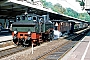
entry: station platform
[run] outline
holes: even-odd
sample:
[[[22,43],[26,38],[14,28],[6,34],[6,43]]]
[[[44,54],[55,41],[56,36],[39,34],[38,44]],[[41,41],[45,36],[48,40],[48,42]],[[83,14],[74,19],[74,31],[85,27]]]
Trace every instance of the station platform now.
[[[76,34],[83,33],[88,30],[90,29],[90,25],[89,27],[76,32],[74,33]]]
[[[14,44],[12,40],[12,36],[10,31],[7,29],[3,29],[0,33],[0,51],[6,49],[10,48],[14,46]]]
[[[0,42],[8,41],[12,40],[12,36],[10,35],[6,36],[0,36]]]
[[[79,43],[66,54],[61,60],[90,60],[90,31],[83,39],[79,41]]]
[[[12,36],[10,35],[6,36],[0,36],[0,50],[7,49],[7,47],[12,46],[10,45],[14,45],[12,38]]]

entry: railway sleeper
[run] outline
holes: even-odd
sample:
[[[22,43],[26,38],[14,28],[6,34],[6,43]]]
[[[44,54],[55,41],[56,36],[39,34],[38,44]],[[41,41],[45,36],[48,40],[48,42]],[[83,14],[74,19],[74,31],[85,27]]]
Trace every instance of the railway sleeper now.
[[[71,38],[71,42],[63,46],[63,47],[60,48],[55,52],[54,53],[48,54],[48,56],[47,57],[44,57],[45,60],[58,60],[58,59],[61,59],[61,57],[62,57],[69,51],[78,43],[78,41],[82,39],[82,37],[84,37],[85,34],[76,34],[76,36],[74,36],[73,38]],[[79,38],[77,38],[78,36]],[[81,36],[83,36],[81,37]],[[87,33],[87,32],[86,32]]]

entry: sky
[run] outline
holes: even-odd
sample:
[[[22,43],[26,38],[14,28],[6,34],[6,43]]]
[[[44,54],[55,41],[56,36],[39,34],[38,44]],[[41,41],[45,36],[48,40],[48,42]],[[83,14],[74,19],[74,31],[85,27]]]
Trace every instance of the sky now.
[[[80,3],[75,1],[77,0],[45,0],[48,2],[52,2],[52,4],[56,4],[57,3],[61,4],[64,8],[68,8],[69,7],[78,12],[79,13],[87,12],[84,10],[82,10],[80,5],[78,4]]]

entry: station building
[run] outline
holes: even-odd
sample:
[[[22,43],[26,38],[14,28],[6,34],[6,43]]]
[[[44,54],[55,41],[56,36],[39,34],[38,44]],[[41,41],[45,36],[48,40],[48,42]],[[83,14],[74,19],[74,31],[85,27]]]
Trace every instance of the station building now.
[[[40,0],[35,0],[33,1],[33,0],[2,0],[0,1],[0,23],[2,23],[2,27],[6,29],[7,28],[7,29],[11,27],[11,24],[16,21],[15,20],[16,20],[16,16],[20,14],[24,13],[27,8],[27,6],[22,6],[25,3],[25,4],[37,5],[41,7],[43,7],[42,3],[40,2]],[[22,3],[22,5],[18,5],[18,3],[15,2],[19,2],[19,3]],[[22,2],[23,2],[23,3]]]
[[[68,16],[67,17],[65,17],[66,15],[63,15],[63,14],[58,14],[58,13],[52,11],[51,9],[47,9],[47,8],[43,7],[42,3],[40,2],[40,0],[2,0],[2,1],[0,1],[0,21],[2,23],[3,28],[7,29],[6,28],[10,28],[12,23],[16,21],[16,17],[18,15],[24,14],[25,12],[27,12],[27,11],[32,13],[36,13],[38,14],[41,15],[41,14],[44,15],[44,14],[47,14],[47,11],[49,14],[51,14],[51,18],[53,19],[54,18],[56,19],[56,17],[62,17],[63,18],[64,17],[65,19],[68,19]],[[56,14],[56,16],[54,14]],[[71,18],[72,20],[73,18]],[[29,11],[28,10],[29,10]],[[52,16],[53,16],[53,17]],[[58,19],[59,19],[59,18]],[[77,19],[76,20],[77,20]]]

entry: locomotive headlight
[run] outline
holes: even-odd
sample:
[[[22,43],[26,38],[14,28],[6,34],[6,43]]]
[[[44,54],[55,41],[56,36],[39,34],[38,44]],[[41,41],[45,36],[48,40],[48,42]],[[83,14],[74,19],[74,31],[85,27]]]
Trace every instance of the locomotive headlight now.
[[[32,32],[28,31],[28,35],[29,34]]]
[[[14,31],[14,34],[18,33],[16,32],[18,31]]]

